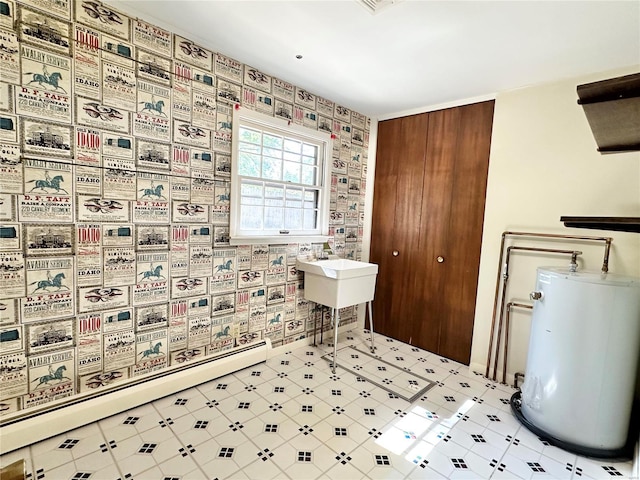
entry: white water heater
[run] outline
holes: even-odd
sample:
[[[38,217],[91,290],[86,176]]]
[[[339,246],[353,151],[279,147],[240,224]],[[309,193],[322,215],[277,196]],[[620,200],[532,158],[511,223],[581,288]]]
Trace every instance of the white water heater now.
[[[572,447],[583,448],[590,453],[622,449],[626,444],[640,353],[640,279],[611,274],[584,272],[573,272],[558,268],[539,268],[537,272],[537,288],[532,294],[534,306],[521,409],[526,421],[541,432]]]

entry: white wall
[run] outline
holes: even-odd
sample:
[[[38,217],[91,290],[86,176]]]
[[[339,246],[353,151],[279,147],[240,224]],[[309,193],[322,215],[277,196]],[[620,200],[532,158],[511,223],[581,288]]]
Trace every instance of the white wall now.
[[[627,216],[640,217],[640,152],[602,155],[596,151],[596,144],[581,106],[577,104],[576,85],[610,78],[640,71],[640,66],[601,73],[545,85],[519,89],[498,94],[496,98],[478,289],[471,361],[471,368],[484,373],[486,363],[502,232],[506,230],[613,237],[609,272],[640,277],[640,234],[633,233],[567,228],[559,221],[561,216]],[[506,300],[528,300],[528,293],[534,289],[537,266],[568,264],[568,258],[544,257],[519,254],[514,257]],[[530,314],[523,311],[513,315],[508,372],[524,371],[529,338]],[[543,242],[519,240],[514,245],[542,247],[546,246],[583,251],[579,265],[580,269],[598,271],[601,267],[604,249],[600,244]],[[512,382],[513,378],[510,374],[507,381]]]

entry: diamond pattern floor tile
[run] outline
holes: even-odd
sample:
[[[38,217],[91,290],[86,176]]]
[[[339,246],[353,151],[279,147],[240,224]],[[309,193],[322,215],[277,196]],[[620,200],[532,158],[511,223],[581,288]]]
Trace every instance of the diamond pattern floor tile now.
[[[521,479],[548,478],[572,480],[631,478],[632,463],[587,459],[552,446],[521,426],[511,413],[509,399],[515,389],[487,380],[461,364],[377,334],[375,356],[361,354],[347,346],[369,353],[369,332],[352,330],[341,337],[338,359],[358,366],[379,384],[387,380],[409,391],[412,372],[436,383],[411,403],[340,367],[334,375],[323,355],[332,353],[331,338],[326,332],[324,344],[285,351],[263,363],[211,381],[1,456],[2,465],[24,457],[30,480],[97,478],[119,480],[139,478],[176,479],[365,479]],[[387,361],[403,370],[390,377]]]

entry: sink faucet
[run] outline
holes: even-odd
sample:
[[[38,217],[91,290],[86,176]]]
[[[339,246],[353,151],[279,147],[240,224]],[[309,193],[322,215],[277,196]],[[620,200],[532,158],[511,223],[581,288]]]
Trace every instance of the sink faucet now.
[[[329,242],[325,242],[321,251],[317,258],[317,260],[328,260],[330,255],[332,254],[331,248],[328,243]]]

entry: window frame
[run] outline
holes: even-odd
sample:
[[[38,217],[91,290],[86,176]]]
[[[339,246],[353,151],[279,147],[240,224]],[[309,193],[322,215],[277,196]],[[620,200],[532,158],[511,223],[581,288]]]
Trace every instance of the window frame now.
[[[311,129],[277,117],[273,117],[241,107],[234,109],[232,119],[232,130],[230,203],[230,245],[257,244],[280,244],[310,242],[314,243],[326,242],[328,238],[331,176],[332,138],[328,133]],[[318,183],[313,187],[318,189],[318,229],[312,233],[306,234],[297,234],[282,233],[275,235],[271,233],[255,234],[244,233],[240,227],[241,177],[238,173],[239,145],[239,131],[241,126],[263,130],[266,129],[272,132],[306,141],[318,145]],[[288,182],[262,178],[262,182],[286,185]]]

